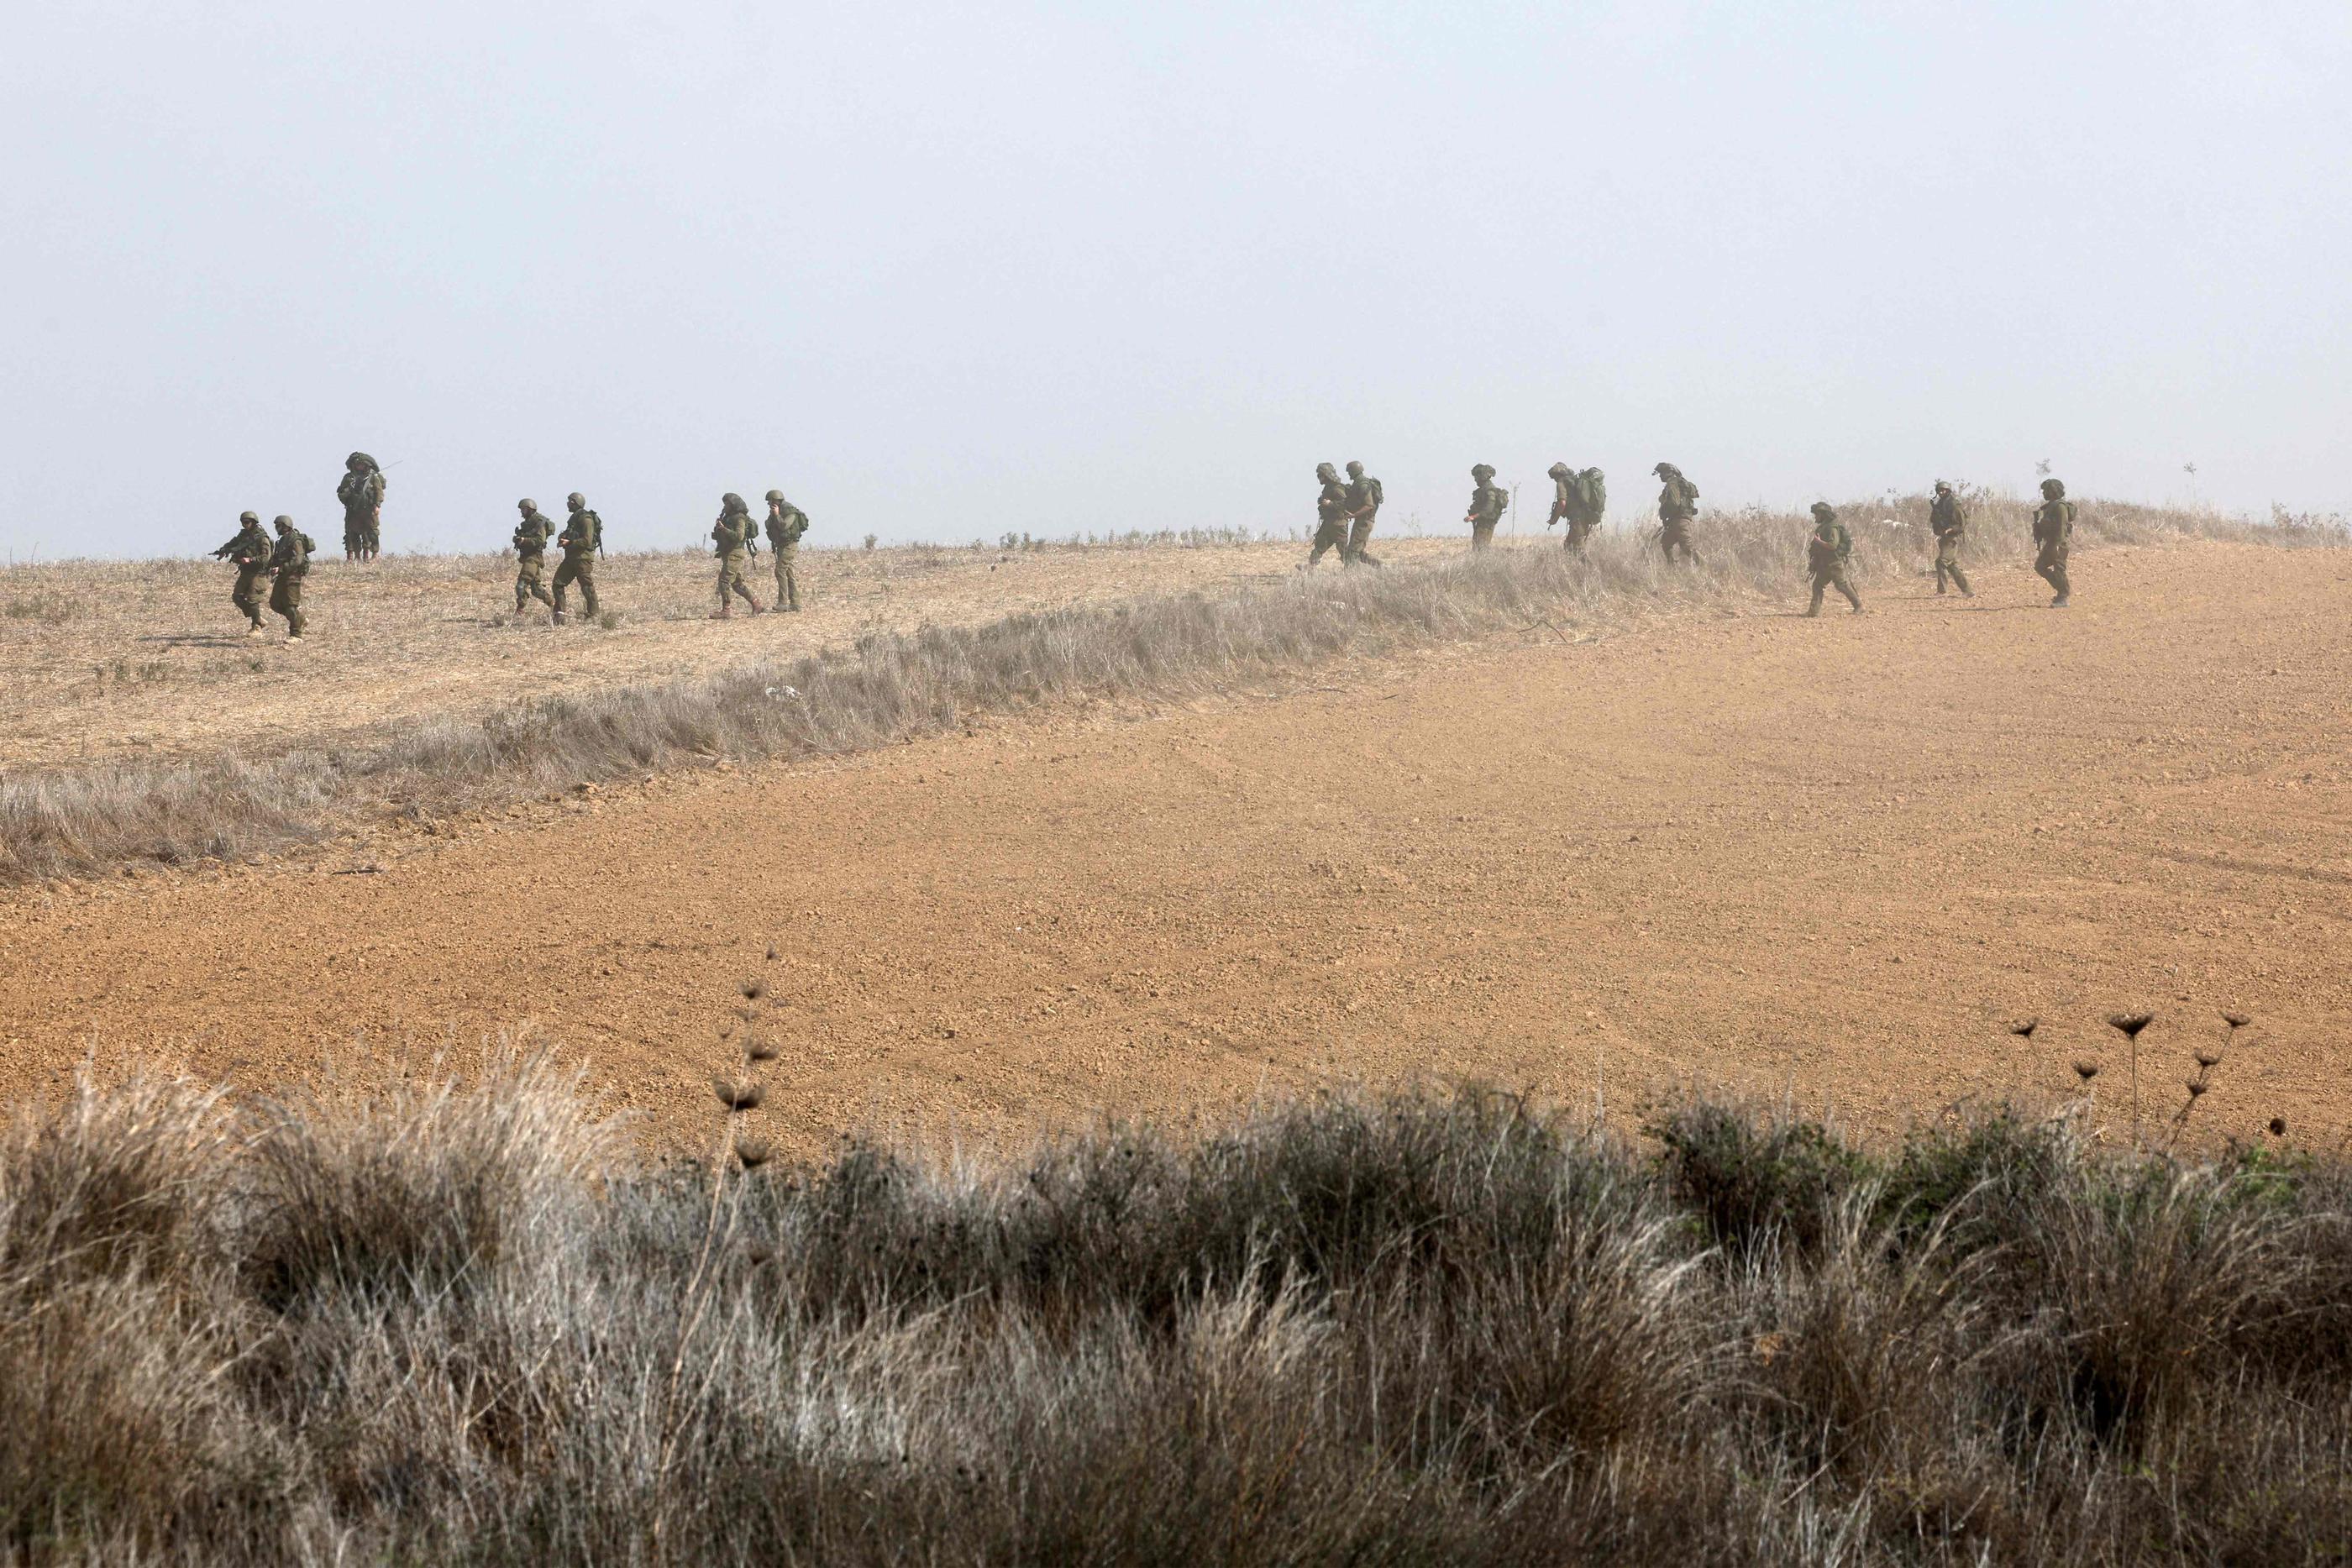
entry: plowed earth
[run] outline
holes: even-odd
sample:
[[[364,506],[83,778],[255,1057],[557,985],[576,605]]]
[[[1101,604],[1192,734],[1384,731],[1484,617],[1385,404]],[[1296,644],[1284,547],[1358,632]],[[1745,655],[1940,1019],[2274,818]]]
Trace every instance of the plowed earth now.
[[[2066,613],[2021,570],[1985,570],[1973,602],[1907,589],[1862,616],[1721,615],[1577,646],[1520,639],[1313,674],[1286,696],[1026,720],[844,762],[670,779],[488,819],[350,841],[319,861],[10,894],[0,904],[0,1095],[53,1091],[91,1051],[103,1071],[182,1064],[261,1092],[476,1060],[486,1036],[540,1030],[581,1053],[656,1145],[701,1142],[715,1124],[707,1085],[739,977],[768,978],[783,1049],[758,1120],[800,1153],[866,1122],[992,1145],[1108,1113],[1187,1112],[1326,1081],[1476,1077],[1631,1112],[1642,1095],[1692,1079],[1779,1093],[1883,1127],[1975,1095],[2077,1093],[2076,1061],[2096,1064],[2097,1119],[2120,1136],[2129,1119],[2129,1058],[2106,1013],[2151,1009],[2138,1074],[2149,1124],[2171,1118],[2226,1006],[2257,1019],[2215,1069],[2189,1135],[2256,1137],[2274,1114],[2304,1143],[2336,1145],[2352,1126],[2352,558],[2205,545],[2085,552]]]

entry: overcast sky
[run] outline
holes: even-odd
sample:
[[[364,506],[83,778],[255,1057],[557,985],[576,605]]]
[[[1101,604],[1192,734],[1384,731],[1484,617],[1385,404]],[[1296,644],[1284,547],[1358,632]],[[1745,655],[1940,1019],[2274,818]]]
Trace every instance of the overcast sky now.
[[[2352,5],[2164,0],[1836,4],[858,5],[604,2],[263,7],[236,0],[16,0],[0,54],[0,552],[185,553],[218,543],[246,507],[339,536],[332,486],[354,446],[388,465],[387,548],[498,548],[520,497],[588,492],[616,549],[697,539],[724,490],[786,489],[826,543],[1168,526],[1309,527],[1315,463],[1360,457],[1387,482],[1387,525],[1456,526],[1476,460],[1537,486],[1555,457],[1605,467],[1619,512],[1646,502],[1660,457],[1680,463],[1714,506],[1919,488],[1938,476],[2026,490],[2045,456],[2077,493],[2352,510]]]

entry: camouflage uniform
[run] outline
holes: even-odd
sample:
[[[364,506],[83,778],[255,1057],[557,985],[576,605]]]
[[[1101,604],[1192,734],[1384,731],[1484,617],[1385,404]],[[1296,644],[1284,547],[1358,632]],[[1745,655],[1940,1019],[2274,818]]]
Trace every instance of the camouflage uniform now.
[[[2041,488],[2045,501],[2033,514],[2033,534],[2038,549],[2033,570],[2055,590],[2052,607],[2068,607],[2070,601],[2070,586],[2067,567],[2071,532],[2077,513],[2074,503],[2065,499],[2063,483],[2053,478],[2043,480]]]
[[[1696,549],[1693,528],[1698,490],[1673,464],[1660,463],[1653,472],[1664,481],[1657,511],[1661,520],[1660,545],[1668,562],[1675,561],[1678,549],[1685,564],[1697,564],[1699,558]]]
[[[1474,550],[1483,550],[1490,547],[1493,535],[1507,505],[1507,493],[1492,483],[1495,472],[1490,465],[1481,464],[1473,466],[1474,487],[1465,518],[1472,529],[1472,547]]]
[[[740,497],[729,493],[722,499],[722,511],[713,528],[714,551],[719,561],[717,580],[718,607],[709,618],[723,619],[731,615],[730,593],[741,596],[756,615],[763,608],[749,589],[744,576],[756,528]]]
[[[385,476],[373,459],[364,453],[353,452],[347,459],[347,472],[337,486],[337,497],[344,511],[344,545],[347,559],[373,559],[380,549],[380,512],[386,487]]]
[[[258,589],[259,580],[268,569],[273,549],[269,538],[261,528],[257,515],[249,511],[240,515],[240,532],[213,552],[214,559],[232,559],[238,570],[232,594],[232,604],[249,620],[248,636],[262,632],[262,600]]]
[[[1332,465],[1327,462],[1317,465],[1316,476],[1322,484],[1317,503],[1318,525],[1306,566],[1311,568],[1318,564],[1327,550],[1339,549],[1345,562],[1349,527],[1349,511],[1346,490]]]
[[[1373,529],[1377,512],[1385,498],[1380,480],[1366,474],[1362,463],[1350,460],[1346,465],[1349,481],[1345,487],[1345,499],[1350,521],[1349,533],[1342,551],[1343,563],[1379,567],[1380,561],[1369,555],[1367,545]]]
[[[273,520],[278,534],[269,562],[275,582],[268,603],[270,610],[288,620],[288,643],[300,642],[308,621],[301,606],[303,584],[310,553],[316,547],[307,535],[295,528],[290,517],[281,515]]]
[[[598,613],[598,598],[594,580],[594,565],[602,548],[600,517],[585,506],[583,496],[574,492],[566,498],[570,514],[564,529],[556,541],[564,555],[553,579],[553,619],[557,624],[564,623],[566,589],[575,583],[581,591],[585,614],[593,619]]]
[[[1935,575],[1937,595],[1945,594],[1948,577],[1964,597],[1973,597],[1972,590],[1958,559],[1965,529],[1966,517],[1948,484],[1940,480],[1935,484],[1930,519],[1931,528],[1936,539]]]
[[[545,554],[553,526],[538,509],[534,501],[525,499],[518,504],[521,517],[512,535],[512,544],[518,554],[519,569],[515,587],[515,610],[519,613],[525,608],[529,599],[535,598],[553,608],[554,601],[544,585]]]
[[[803,511],[788,503],[781,491],[772,490],[765,496],[770,507],[765,527],[770,544],[776,585],[776,608],[796,612],[802,608],[796,576],[796,561],[799,541],[809,528],[809,520]]]
[[[1811,507],[1816,525],[1807,542],[1809,570],[1811,576],[1811,597],[1807,617],[1819,616],[1827,589],[1834,587],[1847,599],[1855,613],[1863,612],[1862,601],[1851,583],[1848,570],[1852,549],[1851,535],[1826,503],[1816,503]]]
[[[1557,522],[1566,521],[1567,528],[1564,545],[1567,549],[1580,552],[1601,518],[1591,510],[1578,484],[1580,476],[1564,463],[1555,463],[1547,473],[1555,480],[1555,497],[1547,528]],[[1599,469],[1586,471],[1597,477]]]

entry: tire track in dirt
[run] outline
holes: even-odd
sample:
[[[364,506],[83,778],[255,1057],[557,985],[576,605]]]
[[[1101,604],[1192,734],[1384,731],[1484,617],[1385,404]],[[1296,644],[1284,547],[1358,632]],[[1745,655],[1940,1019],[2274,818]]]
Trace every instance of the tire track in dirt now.
[[[2262,1019],[2197,1112],[2200,1126],[2249,1136],[2274,1113],[2316,1142],[2352,1126],[2352,946],[2351,559],[2206,544],[2094,553],[2074,611],[2049,614],[2025,572],[1988,570],[1976,605],[1885,596],[1867,617],[1714,616],[1579,645],[1517,639],[1352,666],[1283,700],[1065,714],[839,762],[664,780],[421,834],[377,834],[325,862],[135,879],[0,903],[0,1093],[54,1088],[95,1040],[104,1067],[184,1063],[265,1091],[330,1075],[372,1082],[445,1051],[469,1061],[485,1034],[535,1026],[584,1051],[657,1144],[698,1141],[732,980],[767,968],[788,1042],[763,1118],[803,1153],[866,1120],[992,1143],[1107,1113],[1172,1114],[1331,1080],[1474,1075],[1630,1109],[1643,1093],[1696,1075],[1887,1124],[1974,1093],[2071,1091],[2073,1059],[2124,1060],[2101,1015],[2131,1004],[2163,1015],[2143,1042],[2143,1083],[2161,1114],[2223,1004]],[[2053,1020],[2029,1043],[2000,1027],[2022,1013]]]

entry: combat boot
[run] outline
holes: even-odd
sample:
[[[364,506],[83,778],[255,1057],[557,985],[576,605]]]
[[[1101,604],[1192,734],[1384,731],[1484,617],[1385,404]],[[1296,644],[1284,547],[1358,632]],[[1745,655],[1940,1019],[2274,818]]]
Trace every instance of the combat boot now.
[[[765,608],[755,597],[748,599],[751,606],[750,613],[756,616],[765,612]]]
[[[555,608],[551,613],[551,624],[558,626],[565,625],[567,620],[567,613],[562,608]]]
[[[723,620],[731,618],[731,612],[730,604],[727,601],[722,600],[717,609],[707,617],[710,620]]]

